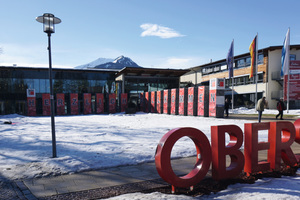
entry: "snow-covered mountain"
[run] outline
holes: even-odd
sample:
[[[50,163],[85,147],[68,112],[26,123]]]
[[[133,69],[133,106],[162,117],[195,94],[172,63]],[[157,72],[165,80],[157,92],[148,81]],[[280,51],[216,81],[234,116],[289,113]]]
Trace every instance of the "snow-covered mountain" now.
[[[74,68],[81,69],[91,68],[104,69],[121,69],[125,67],[135,67],[139,68],[142,67],[138,65],[133,61],[129,58],[124,56],[119,56],[118,58],[114,59],[100,58],[90,63],[83,65],[81,65]]]

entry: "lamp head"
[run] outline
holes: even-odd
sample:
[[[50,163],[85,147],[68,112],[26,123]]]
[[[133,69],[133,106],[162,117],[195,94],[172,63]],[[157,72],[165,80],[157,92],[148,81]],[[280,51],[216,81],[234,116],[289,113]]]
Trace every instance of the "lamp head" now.
[[[42,15],[44,16],[40,16],[36,18],[37,21],[41,23],[43,23],[44,31],[46,33],[50,34],[55,32],[55,24],[57,24],[61,23],[61,20],[53,15],[54,14],[49,13],[45,13],[45,14]]]

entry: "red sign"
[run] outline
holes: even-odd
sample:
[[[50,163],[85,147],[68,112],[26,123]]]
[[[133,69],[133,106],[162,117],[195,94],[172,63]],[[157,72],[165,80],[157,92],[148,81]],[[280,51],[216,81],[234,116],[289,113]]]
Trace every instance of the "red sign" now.
[[[194,87],[189,87],[188,90],[188,115],[193,116],[194,114]]]
[[[96,112],[97,114],[104,113],[104,97],[103,93],[96,93]]]
[[[157,109],[157,112],[160,113],[161,113],[161,102],[162,104],[161,99],[161,95],[162,91],[158,91],[156,92],[157,96],[157,101],[156,99],[157,106],[156,104],[157,108],[156,106]]]
[[[205,90],[205,86],[199,86],[198,89],[198,109],[197,109],[198,111],[197,115],[200,116],[204,116],[204,102]]]
[[[51,109],[50,94],[48,93],[44,93],[43,95],[42,93],[42,98],[43,114],[45,116],[49,116],[51,113]]]
[[[291,149],[293,142],[300,144],[300,118],[293,124],[288,121],[276,122],[254,123],[247,123],[244,128],[245,132],[245,140],[243,137],[243,132],[239,126],[233,125],[211,126],[211,146],[205,134],[200,130],[193,128],[179,128],[171,130],[162,137],[156,149],[155,162],[158,173],[165,181],[172,185],[172,188],[178,187],[187,188],[195,185],[201,181],[206,175],[212,162],[212,175],[213,179],[218,180],[232,178],[239,176],[243,169],[246,174],[277,170],[278,172],[281,168],[281,160],[288,166],[293,167],[300,163],[300,156],[296,156]],[[174,145],[180,138],[188,136],[195,144],[197,152],[197,160],[195,165],[189,174],[179,177],[175,174],[172,168],[170,155]],[[269,137],[267,142],[258,142],[258,132],[262,130],[269,130]],[[258,152],[262,150],[268,150],[267,161],[258,162]],[[226,167],[226,157],[230,157],[231,162],[230,166]],[[225,138],[228,133],[230,137],[230,141],[227,145]],[[244,140],[244,155],[240,149],[243,143]]]
[[[216,94],[216,90],[210,90],[209,95],[209,116],[214,117],[216,117],[216,98],[217,98]]]
[[[83,97],[84,101],[84,114],[90,114],[92,113],[91,108],[91,93],[84,93],[84,99]]]
[[[110,95],[109,93],[109,113],[115,113],[116,111],[116,94],[115,93],[111,93]]]
[[[184,90],[185,90],[184,88],[180,88],[179,91],[179,101],[178,114],[180,115],[184,115]]]
[[[149,111],[149,92],[145,92],[145,112],[148,113]]]
[[[169,91],[168,90],[164,90],[163,93],[163,112],[164,114],[168,114],[168,93]]]
[[[28,116],[36,116],[36,98],[34,97],[27,97],[28,114]]]
[[[151,113],[156,113],[155,104],[155,93],[157,92],[153,91],[151,93]]]
[[[57,115],[64,115],[65,113],[65,97],[63,93],[58,93],[57,95],[56,93],[56,98],[57,104],[56,102],[57,108]]]
[[[176,113],[176,89],[171,89],[171,114],[175,115]]]
[[[290,70],[289,89],[289,100],[299,100],[300,98],[300,61],[290,61]],[[287,98],[288,78],[288,75],[285,75],[284,78],[284,99],[286,102]]]
[[[77,115],[79,114],[78,103],[78,94],[76,93],[71,93],[70,96],[70,101],[71,115]]]
[[[127,93],[122,93],[121,96],[121,112],[125,112],[127,105]]]

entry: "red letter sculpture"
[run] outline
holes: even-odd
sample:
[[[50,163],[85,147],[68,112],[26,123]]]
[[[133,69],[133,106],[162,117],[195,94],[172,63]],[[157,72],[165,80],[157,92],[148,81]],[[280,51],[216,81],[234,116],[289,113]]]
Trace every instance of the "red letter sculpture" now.
[[[241,173],[244,166],[244,158],[243,154],[239,149],[243,142],[243,132],[238,126],[234,125],[224,125],[220,126],[211,126],[211,136],[212,154],[213,158],[212,163],[212,175],[215,180],[217,180],[229,178],[233,178]],[[226,168],[226,155],[229,155],[231,159],[231,163],[229,167]],[[230,142],[226,147],[225,140],[225,133],[228,133],[230,137]]]
[[[295,128],[294,126],[291,122],[285,121],[281,122],[270,122],[269,140],[270,144],[270,148],[268,152],[268,161],[269,161],[271,165],[271,169],[278,170],[280,169],[281,165],[281,157],[285,164],[286,164],[290,166],[297,164],[297,161],[295,156],[290,146],[291,146],[295,139]],[[282,137],[281,135],[282,132]]]
[[[266,171],[270,170],[270,163],[268,162],[263,162],[265,161],[258,162],[258,151],[262,150],[266,150],[270,149],[270,143],[268,142],[258,142],[258,131],[261,130],[268,130],[270,129],[270,125],[269,121],[264,123],[248,123],[244,125],[244,131],[245,136],[244,143],[244,153],[245,161],[244,172],[249,173],[253,173],[262,171]]]
[[[205,176],[209,169],[211,161],[211,148],[208,140],[204,133],[197,129],[193,128],[178,128],[170,131],[163,136],[159,143],[157,147],[155,158],[155,162],[157,170],[159,174],[163,179],[174,187],[178,187],[187,188],[196,184],[202,180]],[[173,147],[177,140],[185,136],[191,138],[195,144],[197,152],[197,161],[194,167],[190,173],[186,175],[178,178],[172,169],[171,162],[171,152]]]

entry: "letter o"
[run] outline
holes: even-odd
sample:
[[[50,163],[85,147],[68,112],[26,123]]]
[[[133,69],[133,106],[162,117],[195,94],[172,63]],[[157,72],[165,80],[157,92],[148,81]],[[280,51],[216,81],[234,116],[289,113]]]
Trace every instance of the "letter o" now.
[[[194,185],[200,182],[206,175],[209,169],[211,163],[212,157],[211,147],[209,142],[205,134],[201,131],[197,129],[193,128],[178,128],[170,131],[163,136],[158,144],[155,156],[155,160],[156,168],[160,176],[167,182],[173,186],[178,187],[186,188]],[[197,153],[197,161],[194,167],[187,175],[180,177],[177,176],[174,172],[171,165],[171,152],[174,145],[178,140],[185,136],[189,137],[194,143],[196,147]],[[201,158],[199,160],[199,154],[201,154]]]

